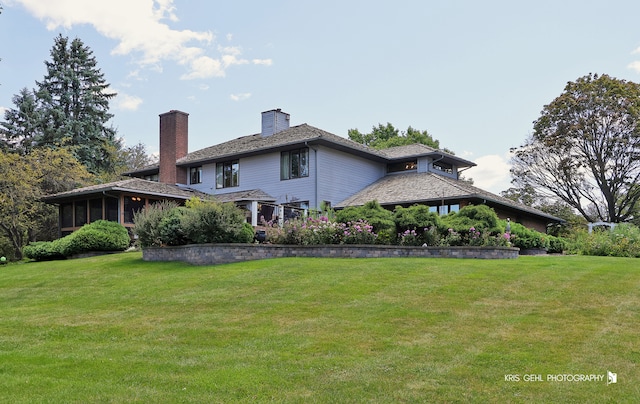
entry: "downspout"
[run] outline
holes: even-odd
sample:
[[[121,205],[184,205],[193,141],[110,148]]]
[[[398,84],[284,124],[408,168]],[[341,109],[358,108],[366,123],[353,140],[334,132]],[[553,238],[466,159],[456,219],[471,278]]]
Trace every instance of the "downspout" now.
[[[314,195],[315,202],[314,200],[315,211],[319,211],[320,207],[318,203],[318,185],[319,187],[318,178],[318,166],[317,149],[316,149],[312,147],[308,144],[308,141],[305,141],[305,146],[306,146],[314,151],[314,168],[315,172],[314,179],[315,184],[314,188],[315,197]]]
[[[434,163],[440,161],[444,159],[446,157],[443,155],[442,154],[440,158],[436,160],[432,160],[430,166],[431,164],[431,168],[433,171],[434,167]]]

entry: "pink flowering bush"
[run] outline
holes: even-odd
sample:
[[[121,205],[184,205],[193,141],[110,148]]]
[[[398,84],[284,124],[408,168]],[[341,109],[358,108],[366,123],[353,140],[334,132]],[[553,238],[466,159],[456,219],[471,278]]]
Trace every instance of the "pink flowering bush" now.
[[[414,229],[408,230],[398,234],[398,244],[405,246],[418,246],[423,244],[420,237]]]
[[[373,230],[373,226],[364,220],[360,220],[353,222],[341,223],[341,243],[346,244],[375,244],[378,236]]]
[[[286,221],[282,228],[276,225],[270,224],[266,229],[267,241],[276,244],[312,245],[333,244],[374,244],[378,235],[373,230],[373,226],[362,220],[353,222],[341,223],[331,221],[325,216],[317,218],[311,218],[297,219]]]

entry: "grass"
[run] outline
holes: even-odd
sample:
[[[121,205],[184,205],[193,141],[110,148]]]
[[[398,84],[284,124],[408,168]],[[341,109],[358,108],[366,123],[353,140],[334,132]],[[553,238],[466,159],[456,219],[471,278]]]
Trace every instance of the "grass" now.
[[[507,261],[434,259],[277,259],[199,268],[184,264],[143,262],[138,252],[94,258],[0,266],[0,402],[22,403],[93,402],[397,402],[635,402],[640,395],[640,339],[640,261],[635,259],[592,257],[525,257]],[[546,382],[547,374],[602,374],[617,372],[619,382]],[[525,382],[525,374],[542,375],[543,382]],[[519,381],[506,381],[507,375],[518,375]]]

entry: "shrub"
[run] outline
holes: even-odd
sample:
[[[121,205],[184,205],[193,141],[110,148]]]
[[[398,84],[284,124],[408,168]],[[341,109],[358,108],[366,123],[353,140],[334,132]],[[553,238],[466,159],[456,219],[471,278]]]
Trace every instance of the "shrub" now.
[[[160,232],[160,223],[164,216],[168,214],[168,212],[178,207],[178,206],[175,202],[163,201],[152,204],[139,211],[134,213],[134,232],[138,238],[138,242],[142,247],[159,246],[163,244]]]
[[[57,244],[60,244],[55,242],[45,241],[38,242],[32,242],[28,245],[23,248],[23,255],[28,258],[38,261],[45,261],[61,259],[65,258]]]
[[[511,242],[513,246],[523,249],[549,249],[549,244],[550,236],[528,228],[519,223],[511,222]]]
[[[549,236],[549,242],[548,253],[560,254],[564,252],[568,247],[568,245],[565,239],[561,237]]]
[[[190,242],[199,244],[204,243],[226,243],[251,242],[253,238],[253,229],[249,238],[245,224],[245,217],[243,212],[232,203],[218,203],[214,201],[205,201],[198,199],[193,199],[187,202],[184,214],[181,218],[181,229],[184,233],[184,237]],[[177,227],[176,232],[181,231]]]
[[[394,241],[395,237],[395,223],[393,217],[393,212],[385,209],[376,201],[371,201],[362,206],[356,207],[348,207],[340,211],[336,212],[336,220],[341,223],[355,223],[362,219],[373,227],[373,232],[378,235],[376,241],[383,244],[388,244]]]
[[[64,257],[91,251],[123,251],[129,247],[130,243],[130,238],[128,232],[125,227],[115,222],[103,220],[98,221],[85,225],[78,230],[58,241]]]
[[[253,226],[249,223],[245,222],[243,225],[243,228],[239,236],[238,243],[250,243],[254,241],[255,235],[255,230]]]
[[[188,244],[188,238],[183,227],[182,221],[186,214],[184,207],[176,207],[163,213],[163,215],[158,224],[157,230],[159,235],[160,245],[175,246]]]
[[[103,220],[100,220],[86,225],[69,235],[60,239],[49,242],[34,242],[24,247],[23,254],[28,258],[40,261],[48,260],[61,259],[77,254],[93,251],[122,251],[129,247],[130,243],[130,238],[127,230],[121,225],[117,223]]]
[[[439,215],[437,213],[429,211],[429,207],[425,205],[414,205],[407,208],[397,206],[394,211],[394,220],[398,237],[398,243],[401,245],[437,245],[440,239],[439,234],[445,230]]]
[[[402,233],[406,230],[415,230],[436,227],[442,227],[442,223],[438,214],[434,212],[430,212],[428,206],[424,205],[413,205],[413,206],[406,208],[399,206],[396,207],[394,211],[394,220],[398,232]]]
[[[441,218],[443,223],[447,230],[450,228],[459,233],[467,233],[471,227],[481,232],[486,231],[492,234],[497,234],[503,231],[498,225],[499,220],[494,210],[486,205],[469,205],[464,207],[457,212],[453,212]]]
[[[444,227],[442,243],[445,245],[483,245],[488,243],[488,238],[500,236],[504,231],[502,224],[499,220],[497,215],[493,209],[485,205],[469,205],[464,207],[457,212],[453,212],[441,218]]]
[[[341,232],[340,237],[340,242],[344,244],[372,244],[376,243],[378,236],[374,231],[374,227],[362,219],[354,222],[340,223]]]
[[[581,230],[574,233],[571,238],[569,247],[571,252],[586,255],[610,256],[627,257],[640,257],[640,228],[631,224],[622,223],[617,225],[613,230],[606,229],[602,230],[595,230],[590,234],[585,230]]]

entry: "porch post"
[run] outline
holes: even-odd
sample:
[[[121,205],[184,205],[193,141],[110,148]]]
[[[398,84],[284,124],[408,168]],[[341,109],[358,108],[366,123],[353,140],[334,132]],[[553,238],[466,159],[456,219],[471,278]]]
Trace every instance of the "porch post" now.
[[[251,213],[251,225],[255,228],[258,224],[258,202],[254,200],[255,201],[251,201],[250,209]]]

